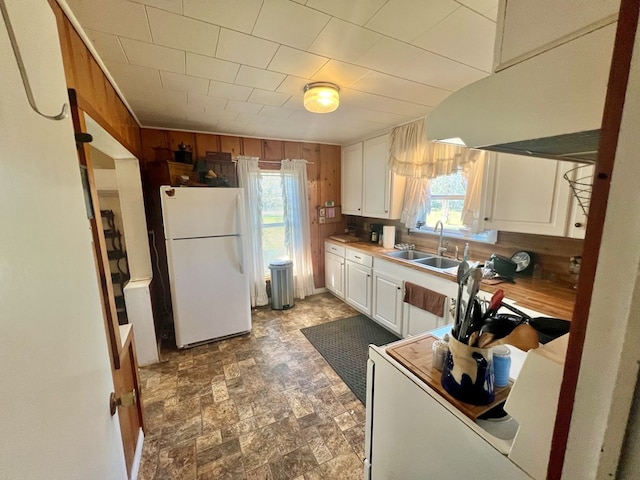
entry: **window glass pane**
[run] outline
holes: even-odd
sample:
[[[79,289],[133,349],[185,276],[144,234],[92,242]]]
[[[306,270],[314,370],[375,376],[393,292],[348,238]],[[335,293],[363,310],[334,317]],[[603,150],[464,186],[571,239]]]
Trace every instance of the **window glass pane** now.
[[[462,221],[462,213],[467,185],[467,178],[459,171],[454,174],[441,176],[436,178],[431,181],[431,197],[426,214],[426,225],[429,227],[434,227],[438,220],[442,221],[445,229],[458,229],[463,226]]]
[[[282,193],[281,173],[269,173],[261,172],[261,182],[263,203],[262,212],[262,217],[263,231],[262,238],[263,256],[265,272],[270,275],[269,265],[272,261],[286,257],[285,241],[284,208]]]

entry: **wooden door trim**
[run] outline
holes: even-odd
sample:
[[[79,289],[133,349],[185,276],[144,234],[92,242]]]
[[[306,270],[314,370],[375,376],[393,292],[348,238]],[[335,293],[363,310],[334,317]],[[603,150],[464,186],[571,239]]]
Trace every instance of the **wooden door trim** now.
[[[618,17],[618,23],[604,108],[599,149],[594,178],[593,190],[591,198],[580,273],[562,382],[560,392],[547,474],[547,480],[561,479],[573,408],[592,296],[601,242],[613,168],[615,160],[620,129],[640,8],[640,3],[636,0],[622,0]]]
[[[113,370],[117,370],[120,366],[120,354],[123,349],[121,340],[114,295],[110,272],[106,242],[104,237],[102,219],[100,214],[98,194],[93,173],[93,168],[88,144],[76,142],[78,158],[80,165],[87,168],[87,173],[89,192],[93,208],[93,218],[89,219],[94,246],[96,264],[101,293],[104,323],[109,345],[109,353]],[[78,105],[78,98],[75,89],[68,89],[72,119],[75,133],[86,133],[86,126],[83,112]]]

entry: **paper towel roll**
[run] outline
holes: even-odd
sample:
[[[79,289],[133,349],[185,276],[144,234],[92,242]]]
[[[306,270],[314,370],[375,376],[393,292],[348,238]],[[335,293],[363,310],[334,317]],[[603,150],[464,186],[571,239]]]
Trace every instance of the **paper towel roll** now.
[[[383,226],[383,247],[389,249],[393,248],[395,244],[395,226]]]

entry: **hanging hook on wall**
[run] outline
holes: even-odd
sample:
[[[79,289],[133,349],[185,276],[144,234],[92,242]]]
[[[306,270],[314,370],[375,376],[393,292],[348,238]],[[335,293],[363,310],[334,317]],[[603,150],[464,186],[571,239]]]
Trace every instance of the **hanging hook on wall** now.
[[[51,120],[61,120],[67,117],[68,113],[68,104],[63,104],[62,111],[56,115],[46,115],[38,110],[30,85],[26,70],[24,65],[13,28],[11,23],[6,5],[4,0],[0,0],[0,8],[5,23],[12,47],[20,73],[27,98],[31,107],[35,112],[44,117]]]

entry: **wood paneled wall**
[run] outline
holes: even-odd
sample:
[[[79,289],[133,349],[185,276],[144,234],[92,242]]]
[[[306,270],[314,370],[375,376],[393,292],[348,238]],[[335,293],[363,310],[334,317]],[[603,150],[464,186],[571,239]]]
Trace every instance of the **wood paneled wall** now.
[[[67,88],[76,90],[76,96],[79,108],[87,113],[124,146],[137,157],[140,158],[140,129],[136,121],[125,106],[78,34],[58,4],[53,0],[49,0],[52,10],[55,14],[63,59]]]
[[[207,151],[229,152],[233,158],[239,155],[256,156],[265,161],[279,161],[285,158],[302,158],[310,162],[307,167],[309,205],[311,222],[311,238],[314,272],[314,283],[317,288],[324,287],[324,240],[329,236],[336,233],[343,233],[346,224],[344,220],[338,223],[320,224],[318,217],[318,207],[323,205],[328,201],[333,201],[336,205],[340,205],[340,170],[341,152],[339,146],[313,143],[275,140],[212,134],[141,128],[142,156],[140,160],[144,163],[154,161],[157,147],[176,151],[178,143],[191,145],[194,158],[204,158]],[[279,167],[273,164],[264,164],[264,168],[271,169]]]
[[[577,279],[568,272],[570,257],[581,255],[583,250],[583,240],[563,237],[548,236],[506,232],[499,232],[497,244],[492,244],[470,241],[470,259],[484,262],[493,253],[510,258],[515,252],[523,250],[535,252],[540,276],[549,282],[567,285],[574,285]],[[364,227],[364,223],[380,223],[396,226],[396,243],[414,243],[419,250],[421,247],[430,251],[436,251],[438,244],[438,239],[437,235],[415,234],[409,234],[406,227],[399,221],[394,221],[348,216],[355,221],[362,236],[369,231]],[[455,256],[455,246],[458,246],[460,259],[462,256],[466,239],[448,239],[444,240],[449,242],[447,256]]]

